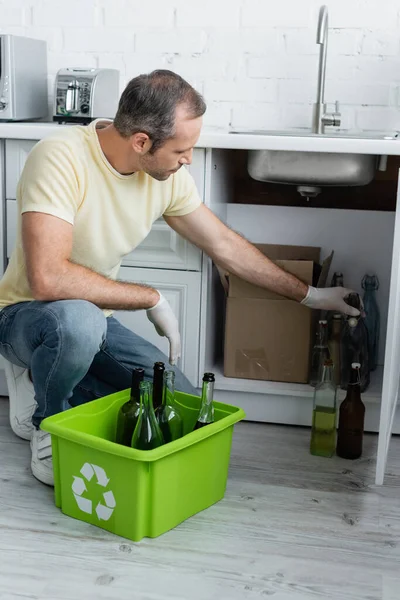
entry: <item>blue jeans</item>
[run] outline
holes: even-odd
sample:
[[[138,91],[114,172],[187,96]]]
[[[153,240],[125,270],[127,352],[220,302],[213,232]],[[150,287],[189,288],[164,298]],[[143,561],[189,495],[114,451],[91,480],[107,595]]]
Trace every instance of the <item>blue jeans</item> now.
[[[51,302],[35,301],[23,302],[7,306],[0,311],[0,354],[11,363],[30,369],[34,387],[37,408],[33,416],[33,424],[38,427],[42,419],[83,403],[130,387],[132,368],[143,367],[147,381],[152,379],[154,361],[168,362],[168,358],[156,347],[128,329],[112,316],[106,318],[101,309],[86,300],[63,300]],[[196,394],[196,390],[182,372],[176,369],[176,390]]]

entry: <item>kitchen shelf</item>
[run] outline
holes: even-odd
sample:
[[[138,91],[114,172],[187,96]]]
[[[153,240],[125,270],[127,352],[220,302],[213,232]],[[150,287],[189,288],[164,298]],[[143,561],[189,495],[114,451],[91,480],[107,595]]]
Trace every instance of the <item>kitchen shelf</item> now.
[[[283,396],[287,396],[303,398],[312,398],[314,389],[311,385],[304,384],[266,381],[224,377],[222,365],[213,365],[209,370],[214,373],[216,378],[215,385],[216,390],[235,392],[252,393],[263,395]],[[383,375],[383,366],[379,366],[371,375],[371,382],[369,388],[362,395],[363,400],[380,404],[381,400]],[[345,397],[346,392],[340,389],[338,392],[338,401]]]

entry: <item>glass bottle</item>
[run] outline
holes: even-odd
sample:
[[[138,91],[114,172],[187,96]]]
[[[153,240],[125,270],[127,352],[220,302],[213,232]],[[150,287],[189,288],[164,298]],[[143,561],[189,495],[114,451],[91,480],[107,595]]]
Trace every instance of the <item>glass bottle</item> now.
[[[341,370],[341,361],[340,357],[341,351],[341,340],[343,320],[342,319],[342,315],[336,313],[333,315],[332,322],[330,339],[328,344],[331,360],[332,358],[334,370],[333,373],[335,385],[338,386],[340,385]]]
[[[164,377],[165,368],[165,364],[162,362],[155,362],[153,368],[153,406],[155,410],[162,405],[163,399]]]
[[[164,373],[164,379],[163,402],[155,411],[156,418],[162,432],[165,443],[173,441],[183,436],[183,421],[179,410],[175,402],[175,372],[172,370],[166,370]]]
[[[331,282],[331,287],[344,287],[344,280],[342,272],[337,271],[333,274]],[[330,311],[326,311],[327,315],[326,318],[328,322],[328,335],[329,339],[332,335],[333,323],[333,318],[337,316],[342,317],[340,313]]]
[[[368,343],[368,332],[365,323],[365,318],[361,315],[357,317],[347,317],[343,326],[341,344],[341,380],[340,385],[342,389],[347,390],[350,380],[352,363],[360,363],[360,371],[361,393],[366,390],[370,382],[369,356]],[[350,305],[362,311],[362,305],[361,300],[358,294],[353,293],[344,299]]]
[[[141,450],[151,450],[160,446],[163,445],[164,441],[160,428],[157,422],[151,400],[151,390],[152,386],[150,382],[144,381],[140,383],[140,410],[137,422],[132,436],[131,445],[133,448]]]
[[[340,406],[339,413],[339,421],[336,454],[339,456],[348,459],[356,459],[360,457],[362,453],[363,435],[364,429],[365,407],[361,398],[360,373],[360,363],[354,363],[350,366],[352,367],[351,376],[346,396]]]
[[[331,282],[331,287],[344,287],[344,283],[343,274],[342,272],[334,272]]]
[[[136,425],[140,410],[140,392],[139,387],[144,378],[144,369],[140,368],[135,368],[132,372],[131,386],[130,399],[120,407],[117,418],[116,441],[118,443],[126,446],[130,446],[133,433]]]
[[[201,405],[197,421],[194,430],[196,430],[206,425],[210,424],[214,422],[214,412],[213,397],[214,389],[215,377],[213,373],[204,373],[203,380],[201,401]]]
[[[333,364],[331,360],[327,360],[324,364],[322,378],[321,382],[317,384],[314,393],[313,413],[310,450],[311,454],[326,457],[330,457],[335,453],[336,437],[336,387],[333,380]]]
[[[365,291],[363,297],[364,311],[366,315],[365,319],[365,323],[368,333],[369,355],[369,360],[370,370],[373,371],[377,368],[379,347],[380,325],[380,313],[376,298],[375,291],[379,289],[379,281],[377,275],[370,275],[366,274],[362,280],[362,286]]]
[[[326,320],[319,320],[317,334],[317,339],[312,351],[311,361],[310,384],[315,387],[320,380],[321,382],[322,370],[325,361],[330,358],[330,355],[328,345],[328,329]]]

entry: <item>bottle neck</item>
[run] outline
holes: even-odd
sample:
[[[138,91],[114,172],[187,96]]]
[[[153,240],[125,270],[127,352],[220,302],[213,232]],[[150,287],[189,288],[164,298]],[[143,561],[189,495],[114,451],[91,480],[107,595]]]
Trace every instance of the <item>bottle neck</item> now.
[[[213,396],[214,390],[214,382],[207,381],[203,383],[202,389],[201,406],[198,421],[202,423],[209,423],[213,422],[214,418]]]
[[[175,372],[171,370],[167,370],[169,371],[165,371],[164,376],[163,403],[165,405],[170,404],[173,402],[175,394]]]
[[[152,411],[151,392],[151,383],[142,381],[140,385],[140,402],[141,414],[148,413]]]
[[[138,404],[140,403],[140,385],[144,378],[144,373],[143,369],[135,369],[132,374],[131,387],[130,400]]]
[[[321,383],[330,383],[334,386],[333,379],[333,370],[332,366],[328,366],[324,365],[322,374]]]
[[[153,403],[154,409],[162,405],[163,398],[164,378],[164,372],[165,372],[164,368],[154,368],[153,383]]]
[[[326,324],[319,324],[318,337],[318,346],[322,347],[326,347],[328,342],[328,330]]]
[[[351,369],[350,379],[347,390],[346,399],[356,402],[357,401],[361,401],[361,393],[360,374],[359,369],[355,369]]]

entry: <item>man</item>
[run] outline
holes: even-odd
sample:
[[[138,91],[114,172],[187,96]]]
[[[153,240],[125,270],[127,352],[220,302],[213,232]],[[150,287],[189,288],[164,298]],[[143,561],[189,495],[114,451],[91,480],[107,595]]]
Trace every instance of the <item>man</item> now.
[[[164,296],[151,287],[116,280],[122,257],[132,251],[148,234],[154,221],[162,215],[171,228],[204,251],[221,267],[247,280],[311,307],[354,312],[343,300],[348,291],[342,288],[316,289],[308,286],[276,266],[247,241],[229,229],[201,203],[191,176],[182,166],[191,163],[193,148],[198,140],[206,107],[202,97],[183,79],[170,71],[158,70],[131,80],[122,95],[114,122],[98,120],[87,126],[69,127],[37,144],[29,155],[18,185],[17,198],[20,213],[16,246],[0,287],[0,352],[7,360],[11,426],[17,434],[31,440],[32,457],[31,466],[34,476],[50,486],[53,482],[50,435],[40,430],[41,419],[84,402],[129,387],[131,369],[136,366],[144,367],[147,379],[151,377],[153,362],[168,359],[155,347],[121,325],[111,314],[112,310],[145,310],[160,335],[166,336],[170,344],[170,363],[175,364],[180,352],[180,339],[177,320]],[[194,388],[179,370],[176,381],[177,389],[194,393]]]

